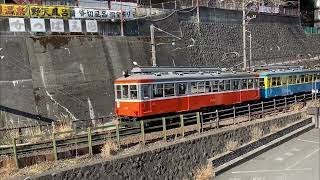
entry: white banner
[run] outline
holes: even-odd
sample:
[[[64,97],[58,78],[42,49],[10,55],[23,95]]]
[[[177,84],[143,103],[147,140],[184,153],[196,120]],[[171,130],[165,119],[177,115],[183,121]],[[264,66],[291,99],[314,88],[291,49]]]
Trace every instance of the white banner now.
[[[82,32],[82,29],[81,20],[68,20],[69,24],[69,32]]]
[[[86,22],[86,32],[98,32],[97,21],[95,20],[85,20]]]
[[[45,23],[44,19],[36,18],[30,18],[31,31],[34,32],[46,32]]]
[[[270,13],[278,14],[280,11],[279,12],[279,7],[271,7],[263,6],[259,6],[259,12]]]
[[[9,18],[9,23],[10,31],[13,32],[25,32],[25,25],[24,18]]]
[[[64,23],[62,19],[50,19],[50,22],[51,32],[64,32]]]
[[[121,18],[120,14],[121,15],[120,11],[117,11],[105,9],[98,9],[80,8],[74,8],[73,11],[74,11],[72,16],[75,18],[100,19],[119,19]],[[130,19],[134,18],[134,15],[132,10],[123,10],[123,19]]]

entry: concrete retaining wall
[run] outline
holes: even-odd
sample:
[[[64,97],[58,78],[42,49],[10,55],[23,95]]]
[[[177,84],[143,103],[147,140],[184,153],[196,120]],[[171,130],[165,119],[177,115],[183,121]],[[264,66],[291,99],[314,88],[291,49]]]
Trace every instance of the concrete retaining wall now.
[[[286,116],[254,123],[254,122],[229,129],[220,129],[215,131],[209,132],[193,137],[182,139],[178,142],[167,143],[158,147],[153,147],[131,155],[123,155],[109,161],[101,161],[72,169],[56,172],[52,172],[36,177],[32,177],[35,179],[180,179],[193,177],[194,170],[203,165],[206,164],[208,159],[218,155],[225,151],[227,142],[232,141],[238,141],[241,145],[249,142],[251,138],[251,130],[254,128],[260,128],[264,135],[269,133],[272,126],[284,127],[295,122],[299,121],[302,117],[301,113],[297,113]],[[312,122],[309,118],[306,123],[302,123],[301,126]],[[295,130],[293,127],[291,131]],[[295,128],[299,128],[297,125]]]

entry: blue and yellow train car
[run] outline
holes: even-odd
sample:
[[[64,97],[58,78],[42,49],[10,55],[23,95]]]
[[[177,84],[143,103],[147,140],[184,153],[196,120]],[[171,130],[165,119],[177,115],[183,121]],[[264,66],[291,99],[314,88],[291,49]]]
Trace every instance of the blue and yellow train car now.
[[[291,95],[306,92],[310,92],[314,89],[320,89],[320,70],[296,69],[294,70],[287,70],[269,71],[260,73],[260,88],[261,98],[271,98]]]

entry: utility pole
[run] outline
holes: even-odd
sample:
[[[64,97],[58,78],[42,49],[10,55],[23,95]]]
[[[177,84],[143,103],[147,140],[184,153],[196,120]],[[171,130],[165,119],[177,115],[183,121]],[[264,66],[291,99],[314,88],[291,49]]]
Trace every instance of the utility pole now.
[[[246,10],[245,0],[242,0],[242,11],[243,15],[242,20],[242,31],[243,47],[243,70],[246,70],[247,66],[246,51],[246,14],[245,10]]]
[[[152,66],[155,67],[157,66],[156,57],[156,47],[155,40],[154,29],[155,29],[153,24],[150,25],[150,30],[151,40],[150,42],[152,50],[151,48],[151,56]]]
[[[199,0],[196,1],[197,11],[197,16],[196,14],[197,18],[197,25],[198,33],[200,33],[200,18],[199,5]]]
[[[123,17],[123,13],[122,0],[120,2],[120,24],[121,36],[124,36],[124,30]]]
[[[249,58],[248,67],[250,71],[252,64],[252,36],[251,31],[247,31],[249,34],[248,38],[249,36]]]

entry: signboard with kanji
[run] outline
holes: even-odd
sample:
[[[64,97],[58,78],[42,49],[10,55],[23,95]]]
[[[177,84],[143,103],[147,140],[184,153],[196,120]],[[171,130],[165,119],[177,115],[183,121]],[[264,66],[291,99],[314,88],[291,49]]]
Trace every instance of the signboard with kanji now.
[[[27,31],[25,29],[25,25],[24,18],[9,18],[9,23],[10,31],[13,32],[23,32]]]
[[[24,5],[20,5],[6,4],[0,4],[0,16],[17,17],[27,17],[29,15],[29,11],[28,6]]]
[[[51,18],[49,17],[65,18],[69,18],[70,16],[70,11],[69,7],[65,6],[46,6],[30,5],[29,7],[29,11],[30,17]]]
[[[105,9],[101,9],[77,8],[73,8],[72,11],[73,11],[72,15],[74,18],[78,18],[95,19],[119,19],[121,18],[121,11],[117,11]],[[122,12],[123,16],[123,19],[127,19],[134,18],[134,15],[132,10],[125,10]]]

